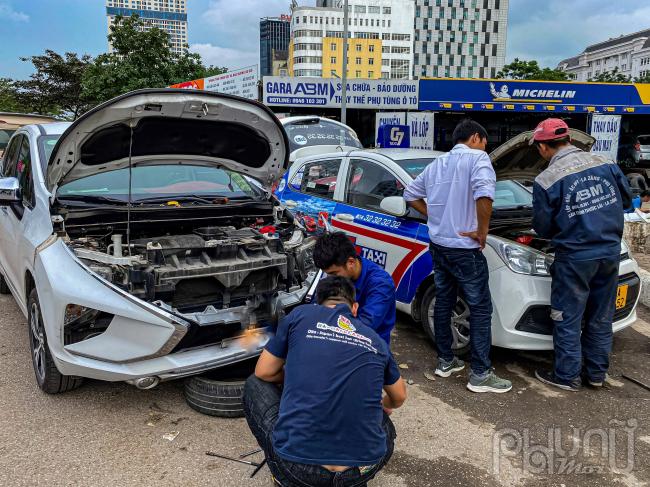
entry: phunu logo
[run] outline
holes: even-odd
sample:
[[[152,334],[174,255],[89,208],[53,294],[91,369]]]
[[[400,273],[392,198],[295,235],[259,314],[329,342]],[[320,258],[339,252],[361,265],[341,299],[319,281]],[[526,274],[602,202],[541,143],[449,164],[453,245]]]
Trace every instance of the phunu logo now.
[[[391,130],[390,137],[391,142],[396,144],[397,145],[401,145],[405,135],[403,131],[399,128],[394,126]]]
[[[591,187],[590,188],[578,191],[576,195],[576,202],[579,202],[587,200],[603,194],[604,194],[604,190],[601,184]]]

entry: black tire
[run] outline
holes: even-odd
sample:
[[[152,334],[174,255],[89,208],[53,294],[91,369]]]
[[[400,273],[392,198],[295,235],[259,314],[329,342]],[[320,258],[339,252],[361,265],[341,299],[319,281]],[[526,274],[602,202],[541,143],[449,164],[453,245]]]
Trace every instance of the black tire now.
[[[30,293],[28,304],[28,330],[31,356],[37,384],[41,390],[49,394],[56,394],[70,391],[79,387],[84,382],[82,378],[74,376],[67,376],[60,373],[55,364],[50,351],[44,326],[42,321],[40,305],[36,289]]]
[[[452,332],[454,335],[454,342],[452,346],[453,353],[458,356],[464,356],[468,355],[471,349],[471,343],[469,337],[469,324],[467,320],[469,316],[469,311],[464,301],[459,298],[452,319]],[[422,326],[432,342],[435,343],[435,332],[432,312],[435,298],[435,286],[431,285],[425,292],[421,302],[420,313]]]
[[[185,385],[185,398],[189,406],[193,409],[203,414],[211,416],[229,418],[238,418],[244,416],[243,399],[245,380],[241,379],[231,379],[217,380],[209,378],[205,376],[195,376],[186,380]]]
[[[4,277],[0,274],[0,295],[8,295],[11,293],[9,288],[6,282]]]

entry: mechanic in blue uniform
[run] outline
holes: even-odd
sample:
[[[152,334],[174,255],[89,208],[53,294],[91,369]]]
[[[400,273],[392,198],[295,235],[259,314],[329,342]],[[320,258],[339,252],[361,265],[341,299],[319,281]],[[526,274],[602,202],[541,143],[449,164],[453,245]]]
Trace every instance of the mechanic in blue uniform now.
[[[530,142],[535,145],[539,153],[550,165],[536,178],[533,191],[534,229],[542,237],[552,239],[555,250],[555,259],[552,267],[551,316],[554,323],[553,333],[555,356],[554,371],[538,370],[534,373],[541,382],[570,391],[578,391],[581,385],[581,372],[588,385],[602,387],[608,369],[613,337],[612,325],[615,312],[622,236],[624,224],[624,212],[631,204],[631,195],[628,181],[616,163],[601,156],[585,152],[572,145],[567,124],[559,119],[546,119],[538,125]]]
[[[401,406],[406,399],[406,387],[387,345],[376,333],[357,318],[358,305],[355,301],[354,288],[350,280],[340,277],[328,277],[320,282],[316,295],[317,305],[306,305],[296,308],[280,323],[275,337],[268,343],[259,360],[254,375],[247,380],[244,395],[244,409],[249,426],[265,453],[270,470],[278,483],[283,486],[365,486],[388,462],[394,450],[395,429],[388,416],[393,409]]]
[[[396,321],[396,294],[394,280],[384,269],[377,264],[367,259],[358,256],[354,245],[344,233],[340,232],[322,235],[318,240],[314,248],[313,257],[315,265],[329,275],[335,275],[350,279],[354,282],[359,309],[358,319],[377,333],[386,343],[390,345],[390,335]]]

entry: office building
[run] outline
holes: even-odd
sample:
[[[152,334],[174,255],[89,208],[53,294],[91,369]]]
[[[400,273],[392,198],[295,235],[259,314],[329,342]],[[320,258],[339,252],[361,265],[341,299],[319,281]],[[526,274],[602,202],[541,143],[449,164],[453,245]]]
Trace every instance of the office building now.
[[[156,27],[168,33],[170,37],[170,45],[173,52],[180,54],[187,47],[188,43],[187,0],[106,0],[106,11],[109,33],[116,16],[128,17],[135,14],[145,21],[146,25],[145,29]],[[109,51],[113,50],[109,43]]]
[[[269,76],[273,74],[274,63],[279,55],[278,53],[287,53],[289,48],[291,21],[291,16],[287,15],[283,15],[277,18],[264,18],[260,20],[260,76]]]
[[[505,63],[509,0],[415,0],[414,77],[494,78],[497,72],[501,70]]]
[[[413,21],[415,9],[414,0],[350,0],[348,27],[349,31],[348,78],[379,79],[411,79],[413,65]],[[294,7],[292,14],[291,42],[289,48],[289,71],[292,76],[342,77],[344,13],[341,1],[319,0],[317,7]]]
[[[577,81],[587,81],[605,72],[610,72],[616,69],[624,75],[632,78],[642,78],[650,76],[650,29],[618,37],[588,46],[582,53],[574,57],[559,62],[558,68],[568,73]]]

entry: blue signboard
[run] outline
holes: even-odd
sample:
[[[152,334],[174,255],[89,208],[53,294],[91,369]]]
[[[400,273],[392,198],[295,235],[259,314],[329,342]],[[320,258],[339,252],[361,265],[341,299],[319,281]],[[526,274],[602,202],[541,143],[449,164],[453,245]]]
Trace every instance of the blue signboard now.
[[[393,125],[388,124],[379,126],[377,146],[383,148],[410,148],[410,130],[409,126],[403,125]]]
[[[419,100],[419,109],[441,111],[447,110],[462,111],[503,111],[557,113],[571,113],[650,114],[650,84],[620,84],[598,83],[491,80],[445,79],[424,79],[420,81]]]

